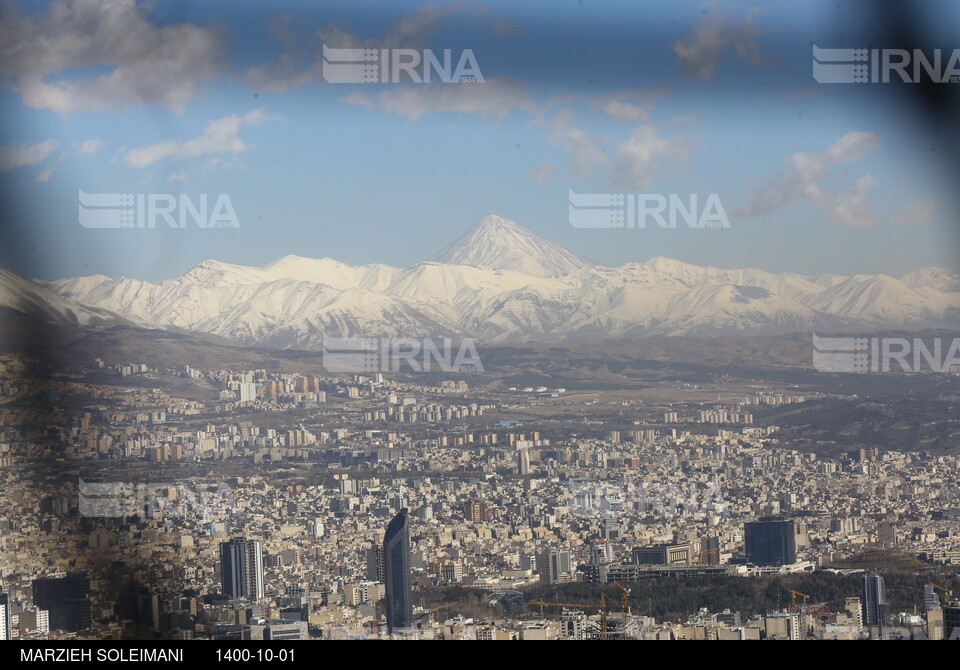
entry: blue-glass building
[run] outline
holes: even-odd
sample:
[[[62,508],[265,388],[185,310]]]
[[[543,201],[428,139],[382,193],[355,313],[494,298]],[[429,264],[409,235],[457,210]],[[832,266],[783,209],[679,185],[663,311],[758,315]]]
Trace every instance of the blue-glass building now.
[[[410,545],[408,508],[403,508],[389,523],[385,533],[383,546],[387,609],[386,613],[388,630],[391,634],[399,630],[413,628],[413,615],[412,592],[410,569]]]

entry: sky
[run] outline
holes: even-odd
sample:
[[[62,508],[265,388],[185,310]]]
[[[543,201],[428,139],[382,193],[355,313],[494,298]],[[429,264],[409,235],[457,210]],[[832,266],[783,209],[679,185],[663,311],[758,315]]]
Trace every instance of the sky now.
[[[956,191],[959,131],[924,114],[915,101],[917,84],[819,84],[812,75],[812,47],[942,50],[944,67],[960,41],[960,4],[909,2],[910,17],[923,32],[919,44],[884,43],[878,35],[884,2],[605,2],[593,0],[424,4],[404,1],[353,3],[56,0],[52,2],[5,2],[0,11],[0,267],[40,280],[100,274],[157,281],[179,275],[206,259],[261,266],[289,254],[405,267],[429,258],[489,213],[503,216],[591,260],[612,266],[662,256],[700,265],[759,268],[776,272],[900,275],[928,265],[960,270],[960,200]],[[715,193],[730,227],[691,227],[577,228],[569,222],[570,194],[642,194],[702,203]],[[153,228],[91,228],[80,225],[79,192],[90,194],[130,194],[212,204],[226,195],[235,226],[204,228],[185,216],[174,229],[160,217]],[[343,83],[325,81],[322,46],[444,56],[445,49],[477,79],[466,81]],[[955,101],[960,83],[938,83]]]

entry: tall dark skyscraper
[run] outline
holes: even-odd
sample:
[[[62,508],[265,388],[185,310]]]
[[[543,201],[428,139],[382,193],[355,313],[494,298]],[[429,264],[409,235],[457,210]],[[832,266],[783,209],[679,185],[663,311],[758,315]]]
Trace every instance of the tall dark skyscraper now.
[[[89,628],[91,624],[90,579],[84,575],[70,575],[57,578],[50,577],[34,580],[32,584],[34,605],[38,608],[48,610],[50,629],[76,632]]]
[[[943,607],[943,611],[944,639],[951,640],[955,640],[960,639],[960,601],[954,600]]]
[[[0,640],[11,640],[11,617],[9,601],[7,594],[0,593]]]
[[[749,522],[745,524],[745,549],[749,561],[756,565],[790,565],[797,562],[796,541],[796,529],[793,521],[780,518],[765,518],[755,522]]]
[[[367,565],[367,580],[375,582],[386,583],[386,578],[384,560],[384,553],[383,546],[376,546],[366,551]]]
[[[392,634],[399,630],[413,627],[413,611],[410,569],[410,547],[408,510],[404,507],[392,520],[387,527],[384,538],[383,548],[384,558],[388,632]]]
[[[878,574],[863,574],[862,579],[862,593],[863,623],[867,626],[885,624],[889,611],[889,605],[886,601],[884,579]]]
[[[221,544],[221,572],[222,592],[232,598],[245,598],[249,600],[259,600],[264,598],[264,578],[262,544],[259,540],[249,540],[241,538],[235,538]]]

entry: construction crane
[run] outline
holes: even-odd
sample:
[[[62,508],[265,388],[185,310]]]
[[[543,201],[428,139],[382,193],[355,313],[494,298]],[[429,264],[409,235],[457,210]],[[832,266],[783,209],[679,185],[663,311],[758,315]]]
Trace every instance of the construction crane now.
[[[931,582],[930,585],[939,590],[944,592],[946,597],[946,603],[948,606],[951,602],[951,591],[943,586],[936,584]]]
[[[547,606],[554,606],[572,609],[587,610],[598,609],[600,613],[601,629],[601,640],[607,640],[607,614],[609,607],[606,603],[604,596],[601,593],[601,604],[597,605],[592,605],[538,601],[530,601],[530,605],[539,605],[541,608],[541,616],[543,616],[543,608]]]
[[[432,608],[426,609],[415,617],[415,620],[434,614],[439,611],[450,607],[454,605],[454,603],[447,603]]]
[[[699,556],[699,565],[711,564],[709,560],[711,556],[715,557],[718,565],[720,562],[720,549],[705,549],[700,551]],[[705,562],[705,556],[707,560]]]
[[[630,615],[629,598],[632,590],[618,581],[614,581],[613,585],[617,587],[620,591],[620,601],[621,611],[626,615]]]
[[[791,611],[798,611],[796,601],[797,595],[803,598],[805,603],[810,596],[801,592],[790,589],[785,589],[792,595],[791,602]]]

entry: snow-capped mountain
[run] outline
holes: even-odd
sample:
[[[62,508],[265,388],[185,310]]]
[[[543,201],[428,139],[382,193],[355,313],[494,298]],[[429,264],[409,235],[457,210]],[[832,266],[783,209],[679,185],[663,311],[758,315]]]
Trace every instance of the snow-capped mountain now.
[[[917,329],[960,326],[960,274],[941,268],[923,268],[902,277],[776,274],[759,270],[700,267],[661,257],[617,267],[594,265],[514,223],[491,215],[430,260],[405,269],[381,265],[351,266],[334,260],[287,256],[260,268],[205,261],[181,276],[155,283],[99,275],[48,282],[30,281],[8,273],[0,274],[0,305],[33,312],[46,319],[84,324],[118,315],[147,327],[177,328],[221,336],[246,346],[319,350],[323,336],[473,337],[485,344],[531,340],[564,341],[588,338],[669,335],[775,334],[806,331],[861,332],[883,329]]]
[[[101,308],[83,305],[69,298],[63,297],[42,284],[28,279],[0,268],[0,308],[48,322],[82,326],[103,326],[129,322],[118,315]]]
[[[470,265],[494,269],[511,270],[539,277],[565,275],[590,265],[587,261],[548,240],[513,222],[495,215],[487,215],[467,233],[429,259],[433,262],[451,265]]]

